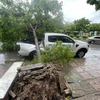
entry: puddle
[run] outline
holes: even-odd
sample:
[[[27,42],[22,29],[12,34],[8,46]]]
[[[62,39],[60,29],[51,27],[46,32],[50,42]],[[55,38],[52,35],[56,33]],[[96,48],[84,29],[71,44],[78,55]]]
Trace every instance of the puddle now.
[[[4,54],[0,54],[0,64],[5,64],[5,59]]]

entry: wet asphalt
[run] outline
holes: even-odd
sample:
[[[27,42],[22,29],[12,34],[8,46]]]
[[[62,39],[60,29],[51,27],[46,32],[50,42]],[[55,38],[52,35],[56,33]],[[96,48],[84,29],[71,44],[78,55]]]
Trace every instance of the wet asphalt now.
[[[0,79],[4,74],[10,67],[13,63],[13,62],[18,61],[22,59],[22,57],[21,57],[16,53],[18,52],[7,52],[3,53],[0,53]]]
[[[92,59],[90,58],[94,59],[94,57],[97,57],[95,56],[100,57],[100,45],[92,44],[90,44],[90,46],[89,50],[84,58],[87,59]]]

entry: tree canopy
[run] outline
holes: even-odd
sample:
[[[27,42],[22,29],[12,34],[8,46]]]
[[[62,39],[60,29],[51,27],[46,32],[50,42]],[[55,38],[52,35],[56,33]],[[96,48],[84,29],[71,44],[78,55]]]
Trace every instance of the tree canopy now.
[[[12,0],[0,0],[0,26],[1,40],[3,43],[3,49],[6,50],[10,50],[14,49],[16,41],[20,40],[19,39],[27,36],[28,35],[24,33],[27,33],[31,35],[31,37],[32,30],[30,26],[30,22],[33,27],[37,24],[37,29],[36,31],[38,35],[42,35],[45,32],[59,32],[63,27],[63,17],[62,8],[62,4],[57,1],[59,0],[29,0],[31,1],[25,0],[27,1],[19,0],[20,1]]]
[[[91,22],[87,19],[83,18],[82,19],[76,20],[74,22],[76,29],[76,31],[86,31],[88,27],[87,27],[90,23]]]
[[[96,10],[100,10],[100,0],[87,0],[87,3],[91,5],[95,5],[95,8]]]
[[[75,26],[74,23],[66,22],[64,25],[64,29],[65,33],[67,31],[74,31],[75,30]]]
[[[96,23],[93,23],[89,25],[88,28],[89,31],[100,31],[100,24]]]

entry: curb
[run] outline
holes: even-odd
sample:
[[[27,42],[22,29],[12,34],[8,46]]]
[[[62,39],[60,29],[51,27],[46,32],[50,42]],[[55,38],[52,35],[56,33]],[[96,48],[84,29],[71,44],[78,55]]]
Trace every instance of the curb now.
[[[1,77],[0,82],[0,100],[4,100],[8,99],[7,98],[8,92],[17,75],[17,68],[21,66],[23,62],[16,62],[12,64],[12,65],[5,74]],[[6,98],[6,99],[5,99],[5,98]]]

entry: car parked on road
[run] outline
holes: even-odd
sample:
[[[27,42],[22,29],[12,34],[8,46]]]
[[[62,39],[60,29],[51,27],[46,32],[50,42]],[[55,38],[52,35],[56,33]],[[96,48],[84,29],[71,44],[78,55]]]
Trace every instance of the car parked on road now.
[[[24,39],[19,40],[16,44],[16,50],[17,50],[19,55],[22,56],[27,57],[25,56],[29,56],[31,59],[32,57],[36,52],[35,43],[34,38],[26,38]],[[40,44],[42,39],[38,39],[39,44]]]
[[[100,44],[100,36],[91,36],[93,37],[89,37],[87,40],[88,43],[95,44],[93,43],[97,44]]]
[[[44,35],[44,39],[43,37],[42,41],[39,46],[40,48],[40,50],[44,50],[45,52],[44,47],[48,47],[47,46],[49,47],[56,43],[56,41],[62,41],[62,45],[64,46],[68,46],[69,45],[72,49],[74,53],[75,51],[76,56],[80,58],[84,57],[87,52],[89,47],[88,43],[77,40],[72,39],[72,38],[67,35],[59,33],[45,33]],[[18,53],[22,56],[27,56],[34,57],[32,56],[36,53],[35,42],[34,44],[34,39],[24,39],[17,42],[17,49]]]

